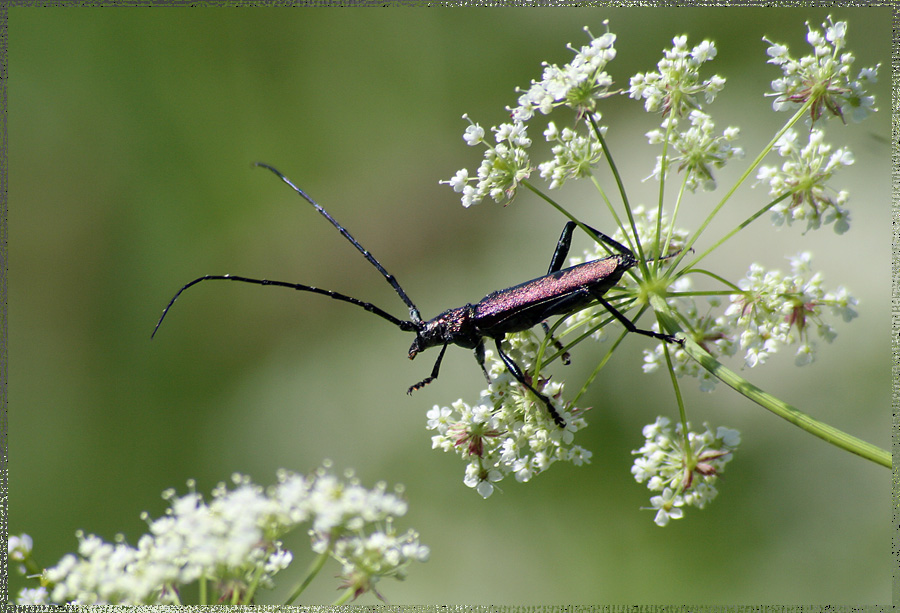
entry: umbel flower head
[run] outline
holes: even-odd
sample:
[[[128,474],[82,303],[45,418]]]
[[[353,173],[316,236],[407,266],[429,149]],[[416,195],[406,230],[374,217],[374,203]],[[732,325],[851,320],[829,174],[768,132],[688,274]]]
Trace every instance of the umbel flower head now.
[[[557,426],[541,404],[513,378],[501,360],[488,350],[485,358],[492,384],[482,393],[481,402],[473,407],[460,399],[448,407],[435,406],[429,411],[427,428],[436,432],[432,439],[433,448],[458,454],[467,462],[464,483],[486,498],[492,494],[498,482],[512,473],[519,482],[526,482],[558,461],[569,461],[576,465],[590,461],[591,452],[573,443],[575,433],[587,425],[579,409],[562,405],[563,384],[544,379],[537,382],[538,389],[551,399],[567,425],[562,429]],[[541,346],[531,331],[508,336],[504,351],[526,370],[532,369]]]
[[[463,206],[467,207],[480,202],[486,197],[491,197],[495,202],[510,201],[514,198],[520,182],[530,175],[531,167],[527,149],[532,143],[526,132],[525,124],[520,122],[503,124],[492,129],[495,134],[496,145],[487,145],[484,140],[484,129],[464,115],[463,118],[471,122],[467,129],[464,138],[470,146],[485,144],[486,152],[483,160],[477,171],[477,182],[475,186],[469,185],[470,178],[466,169],[459,170],[453,179],[440,182],[448,184],[457,192],[461,193]]]
[[[605,70],[608,63],[616,57],[615,43],[616,35],[608,31],[598,37],[594,37],[586,26],[583,30],[591,37],[591,41],[577,50],[571,44],[566,46],[575,53],[573,60],[562,67],[544,62],[544,69],[541,81],[532,80],[531,85],[527,90],[515,89],[521,93],[516,107],[506,107],[515,122],[526,122],[532,118],[537,111],[546,116],[556,108],[565,106],[575,111],[577,118],[594,111],[598,102],[614,93],[609,90],[613,82],[611,77]],[[608,21],[604,21],[604,26],[608,25]]]
[[[667,117],[662,124],[662,128],[646,133],[650,144],[664,143],[669,133],[669,144],[675,152],[668,155],[667,167],[676,169],[685,173],[685,187],[694,193],[699,188],[710,192],[717,186],[711,169],[723,167],[730,159],[743,157],[743,149],[730,144],[739,137],[739,128],[729,126],[720,137],[714,134],[715,125],[711,116],[699,110],[692,110],[688,115],[690,127],[682,131],[677,130],[679,122],[677,117]],[[653,175],[656,179],[660,178],[664,161],[662,156],[658,156]]]
[[[273,587],[273,577],[292,563],[293,554],[283,549],[280,538],[298,526],[309,523],[313,551],[340,560],[344,586],[350,588],[353,597],[372,589],[381,577],[403,578],[411,561],[427,561],[429,549],[419,543],[416,532],[397,533],[392,520],[406,513],[406,503],[380,483],[372,490],[364,489],[350,471],[343,480],[331,474],[324,466],[308,477],[285,471],[279,472],[277,485],[265,489],[239,474],[233,475],[231,490],[223,482],[214,489],[209,503],[193,490],[180,497],[171,489],[163,493],[171,505],[163,517],[153,520],[144,514],[150,530],[132,547],[120,536],[115,543],[108,543],[96,536],[78,532],[78,555],[69,554],[43,573],[44,590],[39,596],[34,590],[22,593],[19,599],[43,598],[41,603],[138,605],[143,604],[179,604],[182,587],[197,581],[213,583],[222,603],[251,603],[257,587]],[[27,552],[17,544],[18,555],[24,560]]]
[[[811,274],[811,254],[805,251],[790,259],[793,275],[783,275],[778,271],[767,271],[760,265],[752,264],[747,276],[740,284],[745,293],[732,295],[732,301],[724,316],[732,329],[741,329],[740,346],[746,351],[745,364],[751,367],[765,362],[769,354],[777,351],[782,345],[799,344],[795,354],[795,363],[800,366],[813,362],[817,345],[810,335],[815,331],[815,335],[831,343],[837,332],[821,317],[826,310],[848,322],[857,316],[855,308],[858,303],[842,286],[834,293],[824,291],[822,273]]]
[[[777,142],[775,148],[779,155],[786,160],[780,168],[773,166],[761,166],[756,179],[770,186],[769,195],[774,198],[787,197],[771,208],[775,225],[792,225],[794,221],[806,222],[808,231],[818,229],[823,224],[833,223],[835,233],[842,234],[849,229],[849,212],[843,207],[849,196],[846,191],[837,191],[828,187],[827,183],[837,171],[854,163],[853,153],[844,147],[832,152],[832,146],[824,141],[824,131],[815,128],[809,132],[807,145],[801,147],[797,142],[798,136],[794,130],[788,130]]]
[[[854,80],[851,75],[851,67],[855,59],[852,53],[843,51],[846,45],[847,22],[833,22],[830,16],[822,25],[823,31],[815,29],[807,23],[807,41],[813,48],[813,53],[798,60],[791,57],[787,46],[763,39],[771,44],[768,50],[769,62],[781,67],[784,76],[772,82],[773,107],[776,111],[794,109],[811,99],[810,118],[814,124],[825,112],[845,120],[848,109],[850,119],[857,123],[876,110],[873,97],[866,92],[867,85],[876,82],[879,65],[861,70]]]
[[[693,506],[701,509],[718,494],[715,483],[727,464],[733,457],[732,453],[740,443],[740,434],[735,430],[719,426],[714,433],[706,423],[705,431],[700,433],[688,430],[685,437],[681,422],[675,425],[674,432],[667,417],[658,417],[655,423],[644,427],[643,432],[645,439],[644,446],[632,453],[637,456],[631,471],[638,483],[647,482],[648,489],[661,493],[651,498],[652,508],[656,509],[655,523],[663,527],[672,519],[682,519],[685,506]]]
[[[790,275],[752,264],[746,278],[735,282],[711,264],[713,252],[768,212],[777,227],[806,222],[807,232],[831,223],[839,235],[849,229],[848,192],[831,187],[835,174],[854,163],[850,149],[829,145],[822,126],[815,125],[804,144],[793,127],[808,110],[813,121],[827,115],[860,119],[876,108],[867,88],[876,78],[878,66],[850,75],[853,56],[845,50],[847,24],[829,19],[824,34],[807,26],[814,54],[794,61],[785,46],[769,42],[768,61],[782,69],[783,77],[773,82],[776,109],[799,108],[710,212],[690,211],[704,221],[694,231],[675,225],[680,212],[703,204],[690,193],[717,190],[716,171],[745,156],[735,143],[741,130],[733,125],[719,130],[707,108],[725,86],[725,78],[702,74],[719,53],[711,40],[689,47],[687,36],[676,36],[655,69],[632,76],[627,92],[614,91],[609,71],[616,37],[609,32],[578,49],[569,44],[575,58],[563,66],[544,63],[542,78],[519,92],[518,105],[510,108],[511,122],[494,128],[496,144],[485,143],[485,129],[468,118],[465,142],[486,147],[475,179],[464,169],[447,182],[469,207],[489,197],[507,205],[524,186],[591,235],[590,225],[610,231],[592,219],[579,220],[550,190],[560,190],[566,183],[586,178],[597,190],[599,209],[605,205],[618,228],[613,235],[637,260],[612,287],[598,288],[600,279],[593,279],[567,296],[537,296],[528,313],[541,314],[541,299],[584,305],[573,298],[577,291],[591,291],[596,304],[555,321],[543,343],[524,335],[507,335],[508,344],[524,343],[517,358],[532,385],[554,401],[570,428],[561,435],[544,427],[541,407],[509,375],[499,360],[491,368],[492,383],[476,404],[459,400],[448,406],[435,406],[428,415],[434,448],[457,453],[467,461],[465,483],[487,498],[507,474],[526,482],[558,460],[585,461],[591,454],[572,444],[572,436],[585,425],[584,411],[573,407],[628,331],[679,336],[685,343],[659,343],[644,352],[644,371],[670,370],[681,416],[674,432],[661,420],[651,427],[636,467],[636,479],[650,481],[659,526],[682,515],[685,505],[701,507],[715,495],[713,483],[739,441],[739,434],[726,428],[690,433],[677,379],[684,376],[696,377],[703,391],[712,391],[719,380],[776,414],[796,423],[784,402],[746,382],[717,360],[742,352],[745,367],[762,366],[772,354],[792,346],[797,366],[813,362],[818,338],[830,342],[837,334],[830,318],[854,319],[857,302],[844,287],[827,292],[821,274],[812,272],[808,252],[792,258]],[[660,185],[654,206],[632,205],[606,136],[621,124],[600,125],[602,99],[623,92],[663,119],[646,137],[658,152],[652,176]],[[619,321],[625,328],[570,403],[564,400],[562,381],[545,373],[545,367],[587,338],[608,339]],[[718,240],[703,233],[755,171],[758,181],[768,185],[770,200]],[[529,128],[536,116],[560,113],[547,121],[543,134],[552,154],[545,161],[531,162]],[[799,427],[861,455],[872,452],[862,441],[842,445],[852,437],[833,437],[829,427],[810,418]],[[571,266],[604,258],[613,251],[598,243],[595,249],[569,261]],[[782,159],[780,166],[760,164],[773,149]],[[535,186],[534,169],[546,183],[546,192]],[[642,315],[657,319],[654,323],[637,325]],[[669,178],[680,172],[680,186]]]
[[[527,133],[527,123],[537,112],[546,115],[559,107],[566,107],[575,111],[578,117],[594,113],[598,101],[613,94],[609,89],[613,82],[605,69],[608,63],[615,58],[615,35],[608,32],[596,38],[585,28],[591,39],[590,43],[577,50],[569,45],[575,55],[572,61],[562,67],[544,63],[543,79],[532,82],[528,90],[522,91],[516,107],[508,107],[512,121],[493,128],[496,144],[492,145],[484,141],[485,130],[466,115],[462,117],[471,123],[463,138],[469,146],[484,145],[487,149],[475,177],[470,177],[468,169],[460,169],[452,179],[439,182],[449,185],[460,194],[463,206],[468,207],[489,197],[496,202],[510,203],[514,198],[521,182],[529,177],[533,168],[527,149],[533,144]],[[548,142],[556,142],[553,162],[540,165],[542,177],[552,177],[553,188],[561,186],[566,178],[586,176],[590,166],[599,160],[599,146],[593,136],[580,136],[568,129],[559,131],[552,125],[543,133]]]

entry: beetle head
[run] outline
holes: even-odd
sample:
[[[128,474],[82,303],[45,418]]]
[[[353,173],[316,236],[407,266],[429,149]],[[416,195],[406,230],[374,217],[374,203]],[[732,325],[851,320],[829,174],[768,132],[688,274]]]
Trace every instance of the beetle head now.
[[[421,323],[416,330],[416,337],[412,343],[409,350],[409,359],[414,359],[417,354],[426,349],[445,343],[445,321],[439,316],[431,320]]]
[[[416,338],[409,349],[409,358],[412,359],[420,352],[431,347],[453,344],[467,348],[474,348],[480,340],[480,336],[475,327],[473,318],[474,312],[471,303],[464,306],[447,310],[430,320],[419,323],[416,329]]]

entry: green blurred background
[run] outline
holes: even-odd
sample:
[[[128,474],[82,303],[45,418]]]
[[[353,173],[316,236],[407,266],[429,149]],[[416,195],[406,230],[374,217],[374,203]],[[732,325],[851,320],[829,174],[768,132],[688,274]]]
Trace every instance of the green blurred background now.
[[[408,398],[405,388],[429,373],[436,353],[406,359],[410,336],[352,307],[311,295],[235,284],[203,284],[182,297],[155,341],[149,335],[165,303],[184,282],[205,273],[230,273],[308,283],[350,294],[404,316],[404,307],[383,280],[339,235],[269,173],[250,167],[257,159],[276,165],[323,203],[398,278],[426,317],[544,272],[564,219],[525,192],[507,209],[489,202],[467,211],[440,180],[478,164],[480,151],[465,146],[463,112],[488,127],[504,120],[515,89],[540,76],[540,61],[563,63],[572,58],[565,43],[584,44],[584,24],[600,35],[606,18],[619,40],[611,72],[621,87],[634,72],[652,70],[674,35],[715,39],[720,55],[709,69],[729,79],[712,111],[720,128],[738,124],[750,160],[789,115],[772,113],[762,94],[779,72],[766,63],[764,34],[805,56],[805,21],[820,25],[826,9],[529,9],[397,10],[257,9],[10,9],[9,71],[9,321],[10,533],[31,533],[39,560],[49,566],[74,547],[77,528],[111,539],[121,531],[132,544],[145,529],[139,512],[163,513],[162,490],[195,478],[202,493],[237,470],[269,485],[279,467],[305,472],[330,457],[338,469],[353,467],[368,486],[379,480],[405,484],[411,511],[398,525],[417,528],[433,559],[411,569],[408,580],[379,585],[391,603],[670,603],[887,603],[891,584],[889,471],[824,444],[724,388],[709,396],[684,382],[691,420],[741,429],[744,443],[721,481],[717,501],[662,530],[653,524],[646,491],[628,472],[643,424],[677,412],[666,376],[641,374],[642,338],[630,338],[582,402],[595,408],[580,443],[595,454],[589,467],[559,465],[525,485],[510,479],[487,501],[463,485],[463,462],[432,450],[424,413],[433,405],[475,399],[484,382],[469,350],[449,350],[439,380]],[[828,123],[828,140],[852,147],[857,163],[833,183],[851,191],[852,229],[840,238],[829,229],[804,235],[802,226],[775,231],[762,220],[718,252],[716,272],[737,280],[752,261],[788,270],[785,257],[808,248],[831,289],[846,284],[860,300],[858,320],[836,324],[839,336],[812,365],[798,370],[787,353],[744,375],[807,413],[883,447],[890,446],[889,9],[833,9],[834,19],[848,19],[857,68],[882,62],[877,115],[857,127]],[[603,107],[610,141],[634,202],[654,203],[657,184],[648,180],[657,153],[642,136],[660,121],[623,96]],[[710,242],[767,201],[765,188],[746,185],[706,236]],[[613,229],[586,187],[575,185],[558,196],[593,226]],[[587,343],[579,347],[565,377],[580,383],[606,347]],[[309,590],[305,603],[327,603],[336,597],[333,562]],[[688,197],[681,225],[693,227],[722,193]],[[310,559],[303,534],[290,541],[298,574]],[[737,164],[717,175],[726,188],[745,166]],[[278,603],[290,583],[283,579],[280,590],[259,600]]]

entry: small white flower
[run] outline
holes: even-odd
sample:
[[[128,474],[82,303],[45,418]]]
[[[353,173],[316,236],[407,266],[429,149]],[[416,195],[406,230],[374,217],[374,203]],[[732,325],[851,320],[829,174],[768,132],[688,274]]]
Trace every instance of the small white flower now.
[[[453,178],[446,182],[456,192],[461,193],[468,183],[469,179],[467,169],[460,169]]]
[[[469,146],[474,146],[483,142],[485,131],[480,125],[473,123],[468,127],[466,129],[463,138]],[[463,118],[468,118],[465,114]]]
[[[449,407],[441,407],[435,404],[432,409],[427,412],[426,416],[428,420],[426,427],[429,430],[438,430],[441,434],[445,434],[448,428],[452,423],[450,419],[452,411]]]
[[[651,497],[650,501],[653,508],[658,510],[653,522],[662,527],[667,525],[670,519],[679,519],[683,517],[683,510],[681,507],[684,503],[683,499],[675,494],[671,489],[666,488],[661,495]]]
[[[21,561],[30,556],[33,546],[33,540],[28,534],[24,534],[10,536],[8,540],[8,556],[10,560]]]
[[[16,604],[22,606],[45,605],[51,604],[48,591],[44,586],[34,588],[22,588],[19,593],[16,599]]]

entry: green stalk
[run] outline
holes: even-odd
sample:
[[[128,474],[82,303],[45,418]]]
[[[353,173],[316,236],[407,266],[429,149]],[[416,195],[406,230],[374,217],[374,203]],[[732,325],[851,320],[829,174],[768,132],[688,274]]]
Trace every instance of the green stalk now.
[[[336,535],[332,535],[326,548],[316,558],[311,564],[306,577],[302,582],[292,593],[284,603],[286,605],[292,604],[307,587],[322,568],[330,555],[332,545],[336,539]]]
[[[199,604],[204,606],[208,604],[208,582],[205,571],[204,574],[200,577],[199,582]]]
[[[892,468],[892,458],[890,452],[815,419],[789,404],[766,392],[738,375],[724,366],[698,344],[688,337],[684,344],[683,350],[714,376],[733,389],[767,410],[831,444],[888,468]],[[653,295],[650,300],[663,328],[670,333],[675,333],[679,330],[669,307],[661,297]]]
[[[687,242],[682,252],[675,260],[673,267],[677,267],[703,232],[708,226],[719,211],[729,200],[736,191],[750,176],[753,171],[761,164],[762,160],[771,150],[782,136],[805,114],[812,103],[811,98],[792,116],[756,157],[737,181],[713,209]],[[773,206],[774,202],[767,205],[762,210],[744,223],[748,223]],[[697,262],[701,258],[696,258],[692,264]]]

